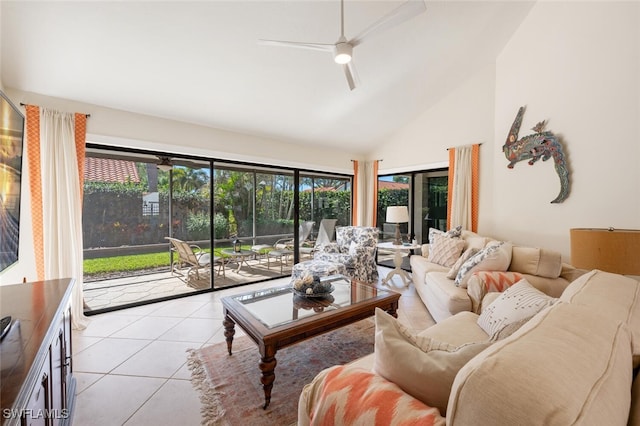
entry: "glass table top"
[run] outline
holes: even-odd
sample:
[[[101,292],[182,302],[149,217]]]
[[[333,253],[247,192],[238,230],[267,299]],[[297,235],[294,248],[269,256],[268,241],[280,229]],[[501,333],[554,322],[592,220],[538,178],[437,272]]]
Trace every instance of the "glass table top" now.
[[[321,278],[323,282],[329,281],[334,286],[334,290],[329,296],[322,298],[307,298],[294,294],[290,285],[260,290],[230,297],[243,305],[248,312],[268,328],[272,328],[291,323],[304,318],[349,306],[388,293],[388,291],[355,281],[347,277],[339,275],[335,275]]]

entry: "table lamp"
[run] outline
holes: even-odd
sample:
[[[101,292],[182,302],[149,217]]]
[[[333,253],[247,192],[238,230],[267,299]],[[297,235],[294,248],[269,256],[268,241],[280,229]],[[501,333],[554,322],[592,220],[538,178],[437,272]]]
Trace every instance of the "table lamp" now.
[[[619,229],[609,228],[575,228],[570,230],[571,246],[571,264],[577,268],[584,269],[595,269],[625,275],[640,275],[640,230]]]
[[[407,223],[409,220],[408,210],[406,206],[388,206],[386,212],[386,222],[396,224],[395,233],[393,244],[396,245],[401,245],[402,243],[400,231],[400,223]]]

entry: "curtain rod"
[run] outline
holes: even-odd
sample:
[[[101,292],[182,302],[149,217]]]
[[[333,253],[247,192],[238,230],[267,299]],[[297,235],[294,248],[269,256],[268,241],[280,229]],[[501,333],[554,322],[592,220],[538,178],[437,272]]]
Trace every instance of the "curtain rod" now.
[[[27,104],[20,102],[20,106],[21,106],[25,107],[29,105],[30,104]],[[83,114],[88,118],[89,118],[92,116],[89,114]]]
[[[471,146],[476,145],[480,146],[481,145],[484,143],[478,143],[476,144],[471,144]],[[450,149],[457,148],[455,147],[450,147],[452,148],[448,148],[445,150],[449,151]],[[466,145],[462,145],[460,146],[464,146]]]
[[[352,162],[359,161],[367,161],[365,160],[355,160],[351,159],[350,161]],[[383,161],[383,159],[378,159],[380,160],[372,160],[375,161]]]

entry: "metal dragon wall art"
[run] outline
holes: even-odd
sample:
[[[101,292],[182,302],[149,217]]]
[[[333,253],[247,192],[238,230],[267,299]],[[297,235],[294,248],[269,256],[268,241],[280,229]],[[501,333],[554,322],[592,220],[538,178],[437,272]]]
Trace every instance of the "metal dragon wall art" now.
[[[532,129],[535,133],[523,137],[518,140],[518,135],[525,109],[525,107],[520,107],[513,123],[506,142],[503,147],[503,151],[509,163],[507,167],[512,169],[516,163],[524,160],[528,160],[528,164],[532,165],[540,159],[545,161],[552,157],[554,161],[555,169],[560,179],[561,190],[558,196],[550,203],[561,203],[568,197],[570,188],[569,174],[563,149],[557,137],[550,131],[544,131],[546,121],[542,121],[537,124]]]

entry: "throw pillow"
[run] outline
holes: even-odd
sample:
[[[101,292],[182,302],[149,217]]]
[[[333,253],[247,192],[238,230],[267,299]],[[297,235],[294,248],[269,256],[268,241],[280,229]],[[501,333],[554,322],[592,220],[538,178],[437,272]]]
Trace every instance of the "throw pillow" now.
[[[472,247],[464,251],[463,253],[454,264],[446,276],[450,279],[455,279],[462,265],[479,251],[479,249]]]
[[[429,233],[428,237],[429,241],[429,245],[433,243],[433,236],[436,235],[443,234],[453,238],[458,238],[461,236],[462,232],[462,226],[459,225],[445,232],[435,228],[429,228]]]
[[[556,303],[558,299],[549,296],[532,286],[524,278],[503,292],[496,300],[486,307],[478,318],[478,325],[494,340],[499,333],[506,327],[512,324],[532,317],[543,309]]]
[[[464,240],[450,237],[443,233],[444,234],[435,234],[434,236],[433,242],[430,246],[428,261],[434,263],[447,267],[451,267],[460,256],[464,247]]]
[[[319,373],[313,381],[302,390],[307,402],[306,407],[312,425],[329,424],[335,425],[348,424],[358,425],[379,424],[389,425],[394,424],[417,424],[427,426],[444,426],[445,422],[436,408],[427,406],[401,390],[397,385],[370,371],[360,368],[342,365],[328,368]]]
[[[429,406],[438,408],[443,417],[446,413],[449,396],[454,379],[460,368],[472,358],[490,345],[489,341],[467,344],[457,347],[422,336],[415,336],[407,330],[394,318],[380,309],[376,309],[375,317],[376,325],[374,359],[374,371],[388,380],[396,384],[407,393]]]
[[[489,245],[465,262],[461,267],[455,279],[455,284],[460,287],[467,288],[467,282],[473,273],[477,271],[506,271],[510,265],[512,245],[510,242],[496,242]]]

